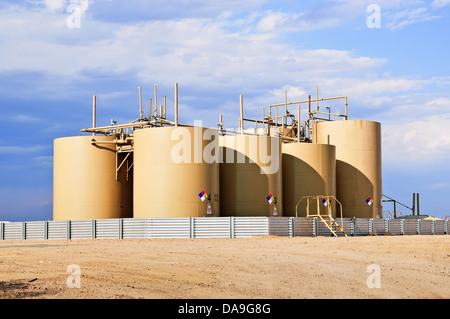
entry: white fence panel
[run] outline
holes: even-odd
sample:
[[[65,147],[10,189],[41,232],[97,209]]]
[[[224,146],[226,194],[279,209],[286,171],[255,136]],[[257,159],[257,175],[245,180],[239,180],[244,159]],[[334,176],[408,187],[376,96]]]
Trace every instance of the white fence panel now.
[[[233,227],[234,233],[234,238],[239,238],[256,236],[260,236],[269,235],[268,217],[233,217],[234,223]]]
[[[433,226],[432,228],[433,221],[431,220],[421,220],[421,235],[432,235],[433,233]]]
[[[149,219],[145,218],[134,219],[132,218],[126,218],[128,219],[123,219],[123,230],[122,228],[123,239],[135,239],[148,238],[150,237],[149,232],[150,222],[149,224]]]
[[[118,219],[97,219],[95,225],[95,230],[96,238],[105,239],[119,239],[121,238],[120,229],[120,220]]]
[[[269,220],[269,233],[270,235],[283,236],[290,236],[291,233],[290,224],[291,221],[289,217],[270,217]]]
[[[418,221],[416,220],[406,220],[405,218],[404,223],[404,231],[405,235],[417,235],[418,233]]]
[[[48,224],[48,239],[67,239],[68,237],[67,238],[68,233],[67,232],[68,228],[67,226],[68,222],[66,221],[49,221]]]
[[[388,222],[389,229],[389,233],[395,235],[402,235],[403,233],[403,220],[401,219],[389,219]]]
[[[35,222],[25,222],[25,239],[43,240],[45,237],[46,227],[45,229],[46,222],[44,221],[37,221]]]
[[[73,220],[75,221],[71,221],[70,226],[71,226],[70,231],[71,239],[86,239],[93,238],[95,234],[93,230],[94,224],[97,222],[94,220]]]
[[[378,235],[383,235],[386,233],[385,224],[385,220],[383,219],[373,219],[373,234]]]
[[[438,235],[442,235],[446,234],[445,223],[446,223],[445,220],[435,220],[435,234]]]
[[[310,237],[314,236],[314,228],[313,219],[309,219],[305,217],[295,217],[297,218],[293,218],[294,228],[294,236],[303,236]]]
[[[230,218],[222,217],[200,217],[198,218],[193,218],[193,227],[194,231],[193,238],[230,238]]]
[[[23,233],[22,235],[23,229],[23,223],[21,222],[12,222],[10,223],[5,223],[4,226],[4,231],[3,235],[5,240],[19,240],[23,239]]]
[[[357,236],[362,236],[370,234],[371,232],[370,226],[369,219],[363,218],[356,218],[354,221],[355,231],[354,229],[356,237]]]
[[[185,218],[151,218],[149,222],[149,236],[152,238],[191,238],[191,219],[188,217]]]

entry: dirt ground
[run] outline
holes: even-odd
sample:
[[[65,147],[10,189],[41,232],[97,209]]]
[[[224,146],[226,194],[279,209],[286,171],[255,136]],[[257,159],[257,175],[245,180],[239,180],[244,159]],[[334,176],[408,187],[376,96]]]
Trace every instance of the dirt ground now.
[[[342,238],[320,237],[312,238],[301,237],[289,238],[269,236],[237,239],[141,239],[119,240],[100,239],[86,240],[50,240],[0,241],[0,298],[33,299],[111,299],[115,298],[174,299],[184,298],[191,299],[304,299],[342,298],[346,299],[411,298],[450,299],[450,236],[412,236],[375,236]]]

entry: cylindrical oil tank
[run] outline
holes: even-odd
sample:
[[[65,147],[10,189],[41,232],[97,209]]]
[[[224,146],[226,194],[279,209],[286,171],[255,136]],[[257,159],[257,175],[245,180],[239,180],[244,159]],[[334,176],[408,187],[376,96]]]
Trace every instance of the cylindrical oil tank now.
[[[219,216],[220,211],[219,192],[219,186],[218,139],[219,131],[200,127],[180,127],[159,127],[136,130],[134,134],[134,207],[133,217],[137,218],[160,217],[198,217]]]
[[[131,168],[132,160],[132,154],[125,160],[124,154],[117,155],[113,137],[97,136],[76,136],[54,139],[54,145],[53,220],[62,220],[98,219],[115,218],[127,218],[132,217],[132,172],[127,170],[127,164],[123,165],[121,169],[116,172],[117,162],[123,159]],[[94,138],[97,144],[91,143]]]
[[[283,216],[282,179],[281,143],[279,138],[263,135],[248,135],[242,134],[236,135],[220,136],[219,140],[221,153],[220,176],[221,204],[221,216]]]
[[[306,210],[307,200],[304,196],[336,196],[336,149],[334,145],[305,143],[283,143],[282,148],[283,186],[283,212],[284,216],[300,217],[306,217]],[[333,218],[339,212],[338,217],[340,217],[340,209],[339,205],[334,199],[330,197],[326,207],[320,202],[320,214],[327,214],[330,207]],[[310,214],[317,214],[317,207],[315,199],[309,206],[309,210]],[[299,204],[297,210],[296,209],[298,202]]]
[[[361,120],[346,120],[342,121],[326,121],[315,124],[313,130],[313,141],[317,143],[336,145],[336,184],[337,198],[342,204],[344,217],[376,218],[378,217],[382,218],[382,176],[381,153],[381,124],[377,122]]]

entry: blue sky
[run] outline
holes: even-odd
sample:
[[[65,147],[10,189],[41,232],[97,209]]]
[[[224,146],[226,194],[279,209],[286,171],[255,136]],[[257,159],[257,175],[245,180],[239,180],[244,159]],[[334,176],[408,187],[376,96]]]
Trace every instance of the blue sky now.
[[[180,122],[189,123],[201,119],[206,126],[215,128],[222,113],[226,128],[238,127],[239,94],[244,94],[245,117],[260,118],[262,106],[284,101],[284,90],[288,91],[288,100],[305,100],[309,94],[315,97],[315,85],[319,86],[319,97],[347,95],[349,100],[349,119],[378,120],[382,125],[383,153],[383,193],[411,207],[413,193],[420,193],[420,213],[444,218],[450,211],[446,203],[450,194],[450,71],[448,59],[450,50],[450,0],[421,1],[381,0],[290,1],[234,0],[219,2],[194,0],[174,1],[154,1],[72,0],[80,15],[79,28],[71,28],[67,21],[75,11],[69,10],[71,0],[45,0],[0,1],[0,220],[20,221],[52,219],[53,142],[55,138],[82,134],[79,130],[92,125],[92,96],[97,95],[97,125],[108,125],[113,117],[119,124],[139,118],[138,86],[142,87],[144,102],[153,97],[153,85],[158,83],[158,98],[167,95],[168,117],[172,118],[173,84],[179,82]],[[370,3],[380,7],[380,28],[369,28],[372,11],[366,11]],[[343,112],[343,104],[331,105],[333,110]],[[392,204],[384,203],[384,210],[392,210]],[[403,214],[410,213],[401,207]]]

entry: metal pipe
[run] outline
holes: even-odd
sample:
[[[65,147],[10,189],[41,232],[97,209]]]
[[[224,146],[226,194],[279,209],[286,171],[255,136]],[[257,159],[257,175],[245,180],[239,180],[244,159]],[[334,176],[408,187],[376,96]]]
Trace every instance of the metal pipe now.
[[[394,199],[393,203],[394,207],[394,219],[397,217],[396,212],[396,202]]]
[[[154,86],[154,90],[155,106],[155,115],[157,115],[157,84],[155,84]]]
[[[285,90],[285,115],[287,115],[287,90]]]
[[[264,121],[265,111],[264,107],[262,107],[262,129],[264,130],[265,129],[265,125]]]
[[[242,135],[243,133],[244,128],[243,113],[243,96],[244,95],[240,94],[240,117],[239,128]]]
[[[149,121],[151,117],[152,104],[152,100],[150,97],[149,102]]]
[[[138,87],[139,93],[139,97],[140,113],[140,119],[144,118],[143,117],[142,101],[142,97],[141,88],[140,86]]]
[[[276,131],[275,135],[278,131],[279,133],[278,128],[278,106],[276,106],[275,109],[275,133]]]
[[[308,100],[309,114],[311,114],[311,95],[309,95]]]
[[[413,193],[413,197],[412,210],[412,214],[414,217],[415,213],[415,207],[416,193]]]
[[[164,102],[163,107],[164,109],[163,118],[166,119],[166,96],[164,96]]]
[[[419,193],[417,193],[416,202],[417,200],[417,216],[421,215],[420,214],[419,198]]]
[[[338,96],[338,97],[320,98],[319,97],[318,101],[326,101],[340,99],[345,99],[348,97],[344,96]],[[300,101],[288,102],[287,105],[295,105],[300,104],[309,103],[309,99],[307,100]],[[283,103],[273,104],[269,105],[269,107],[282,106],[286,105],[285,104],[284,101]]]
[[[93,128],[97,127],[96,126],[96,97],[94,94],[93,99]],[[93,136],[95,136],[95,133],[93,133]]]
[[[318,102],[319,101],[318,98],[318,86],[316,86],[316,111],[320,110],[319,109]]]
[[[175,127],[178,127],[178,83],[175,83]]]
[[[297,125],[297,141],[300,142],[301,138],[301,131],[300,122],[301,124],[300,119],[300,105],[298,105],[297,112],[297,118],[298,116]]]
[[[308,98],[308,109],[309,107],[308,116],[308,139],[310,138],[311,122],[310,124],[311,116],[311,95],[309,95]]]
[[[348,107],[347,96],[345,96],[345,118],[347,121],[348,117]]]

